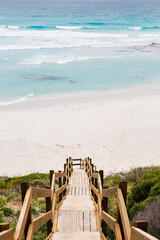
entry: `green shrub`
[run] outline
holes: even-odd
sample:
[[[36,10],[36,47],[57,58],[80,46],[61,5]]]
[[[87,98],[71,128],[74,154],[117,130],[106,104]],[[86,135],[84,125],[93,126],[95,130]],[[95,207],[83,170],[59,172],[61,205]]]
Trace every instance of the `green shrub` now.
[[[3,210],[4,216],[11,216],[15,213],[14,212],[11,208],[5,207],[1,208],[2,212]]]
[[[4,222],[4,215],[3,211],[0,210],[0,221],[1,223]]]
[[[136,181],[132,189],[131,188],[131,192],[128,197],[128,202],[127,207],[130,219],[132,219],[136,213],[145,208],[145,206],[155,200],[160,194],[160,170],[151,170],[143,176],[141,180]]]

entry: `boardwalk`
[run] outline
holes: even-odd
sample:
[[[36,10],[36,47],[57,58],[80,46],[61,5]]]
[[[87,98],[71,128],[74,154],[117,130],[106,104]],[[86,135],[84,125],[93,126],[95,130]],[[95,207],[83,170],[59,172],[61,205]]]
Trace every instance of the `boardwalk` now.
[[[147,233],[147,227],[148,225],[146,221],[136,221],[134,227],[130,225],[126,207],[127,187],[127,182],[120,182],[117,186],[109,188],[103,188],[103,170],[97,171],[95,166],[90,158],[86,158],[85,160],[68,158],[64,166],[64,171],[55,172],[50,169],[50,188],[43,188],[33,187],[27,182],[21,184],[22,201],[23,203],[20,215],[17,224],[15,233],[9,227],[9,223],[0,223],[0,240],[35,240],[34,235],[42,226],[47,225],[47,231],[45,240],[66,240],[78,240],[82,239],[87,240],[97,240],[99,239],[106,240],[109,227],[114,233],[116,240],[159,240]],[[38,199],[36,198],[45,199],[46,203],[46,212],[34,219],[32,217],[32,211],[31,207],[32,199]],[[117,216],[115,218],[108,213],[108,200],[109,198],[117,200]],[[75,168],[79,165],[79,169]]]
[[[53,234],[53,238],[58,240],[65,239],[100,239],[100,232],[98,232],[98,226],[96,216],[96,210],[90,196],[89,183],[87,175],[85,171],[80,169],[74,169],[70,178],[68,187],[67,192],[67,197],[64,201],[58,213],[57,232]]]

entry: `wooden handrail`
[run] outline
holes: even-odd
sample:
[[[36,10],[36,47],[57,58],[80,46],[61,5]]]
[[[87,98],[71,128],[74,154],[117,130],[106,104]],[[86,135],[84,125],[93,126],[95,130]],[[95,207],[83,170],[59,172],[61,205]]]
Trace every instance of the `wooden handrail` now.
[[[55,175],[56,178],[63,177],[67,177],[66,173],[62,172],[56,172]]]
[[[0,233],[0,239],[3,240],[14,240],[13,230],[11,229],[7,229],[9,230],[5,230],[1,232]]]
[[[20,215],[17,226],[15,233],[14,239],[17,240],[22,240],[23,235],[27,219],[31,203],[32,197],[32,191],[31,187],[27,190],[24,201]]]
[[[125,240],[130,240],[131,234],[131,232],[129,220],[125,204],[121,189],[118,188],[117,191],[117,198],[118,206],[119,208],[122,221],[123,228],[125,237]]]
[[[51,197],[51,189],[41,188],[32,187],[31,190],[32,188],[32,199],[35,198],[50,197]]]
[[[158,239],[147,233],[140,229],[135,227],[131,227],[131,240],[158,240]]]
[[[103,220],[104,220],[111,229],[115,232],[115,229],[116,219],[115,219],[111,216],[105,212],[103,210],[101,214]]]
[[[63,186],[56,190],[55,189],[55,193],[56,197],[66,189],[67,185],[68,184],[64,184]]]
[[[116,198],[117,196],[117,187],[110,187],[112,188],[103,189],[102,191],[102,195],[103,197],[112,198]]]

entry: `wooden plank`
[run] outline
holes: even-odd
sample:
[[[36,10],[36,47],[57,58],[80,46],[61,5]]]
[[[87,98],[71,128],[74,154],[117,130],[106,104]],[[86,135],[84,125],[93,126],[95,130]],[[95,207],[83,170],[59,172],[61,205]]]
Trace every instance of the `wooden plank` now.
[[[63,191],[66,189],[67,185],[68,184],[64,184],[63,186],[56,190],[55,189],[55,193],[56,197]]]
[[[99,190],[101,198],[102,198],[102,192],[103,186],[100,174],[98,172],[98,180]]]
[[[66,177],[67,176],[66,173],[62,172],[56,172],[55,175],[56,178],[62,177]]]
[[[41,188],[36,187],[32,187],[32,198],[39,198],[46,197],[44,198],[48,197],[51,197],[51,189]]]
[[[112,188],[107,188],[102,190],[102,195],[103,197],[112,198],[116,198],[117,196],[117,187],[110,187]]]
[[[97,196],[97,198],[100,194],[98,190],[91,184],[90,186],[91,188]]]
[[[23,204],[22,208],[18,222],[17,227],[15,233],[15,240],[21,240],[23,236],[24,231],[27,219],[30,208],[32,197],[32,192],[31,187],[27,190],[26,194]]]
[[[7,230],[9,230],[9,224],[7,223],[0,223],[0,232]]]
[[[49,221],[52,217],[52,211],[50,211],[48,212],[44,214],[43,214],[37,218],[32,221],[33,225],[33,232],[35,232],[41,227]]]
[[[117,223],[115,223],[115,239],[118,240],[122,240],[122,236],[119,224]]]
[[[139,228],[144,231],[147,232],[148,230],[148,221],[135,221],[134,223],[134,227]]]
[[[120,213],[122,221],[123,228],[124,232],[125,240],[130,240],[131,233],[130,229],[130,225],[127,212],[124,200],[121,189],[119,188],[117,188],[117,200]]]
[[[131,227],[131,240],[158,240],[158,239],[154,237],[140,229],[135,227]]]
[[[33,228],[33,222],[32,222],[29,227],[27,236],[26,240],[33,240],[33,233],[34,235]]]
[[[99,179],[98,178],[98,173],[93,173],[92,172],[91,177]]]
[[[8,230],[7,230],[0,232],[0,240],[14,240],[13,231],[14,230],[10,229]]]
[[[103,211],[102,211],[101,215],[103,220],[107,223],[107,224],[115,233],[115,229],[116,219],[115,219],[111,216]]]

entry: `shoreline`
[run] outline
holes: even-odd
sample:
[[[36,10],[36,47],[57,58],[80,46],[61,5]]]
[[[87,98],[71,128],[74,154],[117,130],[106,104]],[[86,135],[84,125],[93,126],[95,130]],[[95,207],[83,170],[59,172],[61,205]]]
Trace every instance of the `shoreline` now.
[[[132,88],[114,92],[91,92],[46,96],[24,102],[17,104],[0,107],[0,143],[1,147],[0,158],[0,175],[6,175],[10,176],[17,175],[22,175],[33,172],[47,172],[51,169],[58,170],[62,168],[64,160],[68,157],[79,158],[92,157],[99,170],[103,169],[105,174],[127,170],[133,167],[159,165],[160,153],[160,93],[159,95],[160,84],[150,85]]]
[[[0,99],[0,110],[4,110],[29,108],[46,107],[57,104],[57,105],[66,103],[70,103],[77,102],[75,103],[86,102],[90,102],[108,100],[117,100],[134,98],[156,96],[154,97],[159,96],[160,90],[160,83],[153,83],[149,84],[141,84],[132,86],[128,88],[122,88],[114,90],[109,90],[87,91],[89,90],[76,92],[56,93],[50,94],[34,95],[34,93],[31,93],[25,96],[10,98],[4,99]]]

